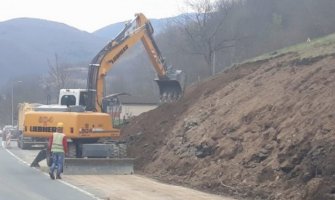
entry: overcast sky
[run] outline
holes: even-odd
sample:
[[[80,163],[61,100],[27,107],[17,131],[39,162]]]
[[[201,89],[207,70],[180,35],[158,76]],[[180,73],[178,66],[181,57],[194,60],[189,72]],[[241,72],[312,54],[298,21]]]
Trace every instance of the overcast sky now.
[[[1,0],[0,9],[0,22],[10,19],[24,17],[38,18],[61,22],[85,31],[92,32],[107,25],[114,23],[132,19],[135,13],[142,12],[147,18],[162,18],[179,15],[183,10],[184,0],[93,0],[95,1],[89,0]]]

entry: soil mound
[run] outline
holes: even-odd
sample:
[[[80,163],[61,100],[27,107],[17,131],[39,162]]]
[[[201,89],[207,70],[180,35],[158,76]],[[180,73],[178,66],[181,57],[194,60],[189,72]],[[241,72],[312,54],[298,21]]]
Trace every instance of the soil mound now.
[[[190,86],[181,100],[176,103],[163,105],[134,119],[130,124],[123,128],[122,133],[129,142],[130,156],[136,157],[136,169],[140,172],[163,181],[184,185],[215,193],[236,195],[240,198],[261,199],[335,199],[335,69],[334,42],[327,41],[327,48],[332,51],[313,53],[319,47],[317,43],[308,44],[304,51],[288,51],[284,53],[274,52],[275,56],[235,66],[208,80]]]

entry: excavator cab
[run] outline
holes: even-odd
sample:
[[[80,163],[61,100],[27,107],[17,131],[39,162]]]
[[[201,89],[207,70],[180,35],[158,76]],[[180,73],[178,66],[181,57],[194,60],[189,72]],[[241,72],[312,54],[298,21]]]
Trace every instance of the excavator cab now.
[[[122,118],[121,120],[122,105],[122,102],[120,101],[119,96],[124,95],[131,95],[127,93],[116,93],[104,97],[102,101],[102,112],[108,113],[111,117],[113,126],[115,128],[120,128],[124,122]]]

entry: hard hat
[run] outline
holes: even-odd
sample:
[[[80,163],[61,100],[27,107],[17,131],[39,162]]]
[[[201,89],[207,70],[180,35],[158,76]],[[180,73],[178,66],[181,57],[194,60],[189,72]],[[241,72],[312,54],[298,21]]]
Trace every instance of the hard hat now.
[[[63,128],[63,123],[62,122],[58,122],[57,124],[57,128]]]

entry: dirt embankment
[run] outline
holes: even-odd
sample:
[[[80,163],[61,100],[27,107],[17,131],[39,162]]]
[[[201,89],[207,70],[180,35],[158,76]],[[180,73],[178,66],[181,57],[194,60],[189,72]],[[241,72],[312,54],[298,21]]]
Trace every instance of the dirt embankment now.
[[[194,85],[188,88],[183,99],[177,103],[160,106],[157,110],[142,114],[121,131],[130,142],[130,155],[137,158],[136,165],[137,171],[163,181],[184,185],[220,194],[233,194],[241,198],[260,199],[335,199],[335,58],[333,54],[305,58],[301,59],[297,53],[286,53],[271,59],[267,59],[234,67],[206,81]]]

